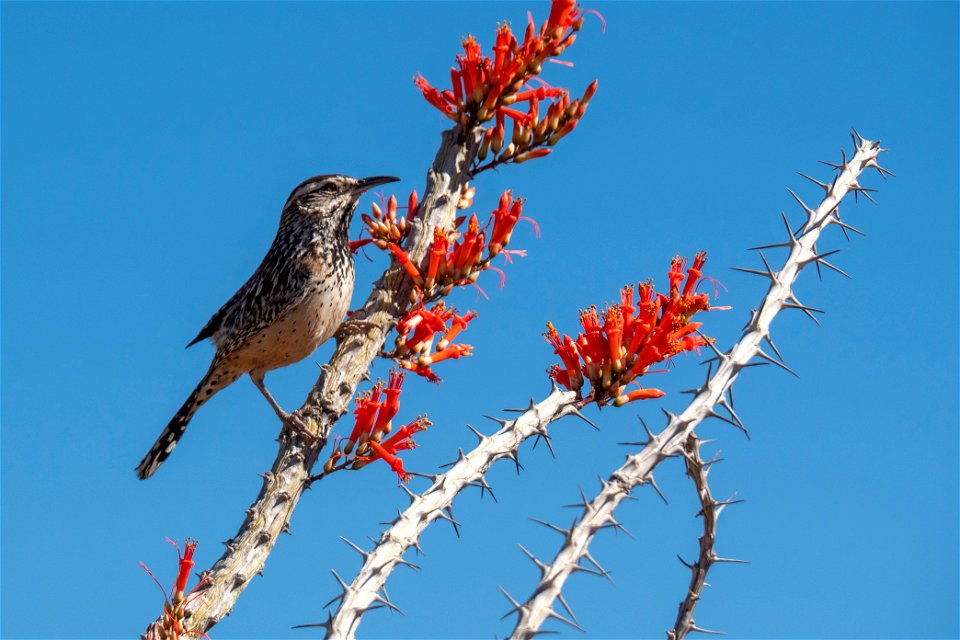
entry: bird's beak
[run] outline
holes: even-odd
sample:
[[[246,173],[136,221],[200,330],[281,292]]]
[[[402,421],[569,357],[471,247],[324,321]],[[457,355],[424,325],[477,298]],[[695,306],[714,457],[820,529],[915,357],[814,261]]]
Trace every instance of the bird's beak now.
[[[362,193],[376,186],[393,182],[399,181],[399,178],[390,176],[376,176],[362,179],[359,180],[358,183],[354,189],[355,192]]]

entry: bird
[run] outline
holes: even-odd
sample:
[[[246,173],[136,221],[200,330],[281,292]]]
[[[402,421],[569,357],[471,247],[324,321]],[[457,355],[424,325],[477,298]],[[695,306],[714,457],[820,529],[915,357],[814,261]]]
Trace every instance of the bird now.
[[[361,195],[372,187],[400,180],[389,175],[358,179],[342,175],[329,174],[309,178],[294,188],[283,207],[277,233],[263,260],[245,284],[213,315],[187,347],[209,338],[216,349],[209,369],[135,469],[139,479],[149,478],[168,457],[179,442],[195,412],[215,394],[247,374],[285,424],[297,427],[296,418],[282,410],[264,385],[264,377],[267,372],[302,360],[337,332],[349,308],[355,279],[353,257],[349,245],[348,229]]]

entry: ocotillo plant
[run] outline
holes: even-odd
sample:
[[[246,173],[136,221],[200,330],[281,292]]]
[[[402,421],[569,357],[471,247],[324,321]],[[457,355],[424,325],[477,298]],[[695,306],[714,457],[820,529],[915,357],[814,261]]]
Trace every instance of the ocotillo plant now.
[[[230,611],[253,576],[261,571],[305,489],[333,472],[361,469],[382,460],[395,471],[411,502],[368,552],[351,542],[364,564],[350,583],[334,574],[342,590],[322,626],[330,638],[353,637],[364,613],[378,606],[396,608],[383,588],[394,566],[411,564],[403,556],[431,522],[441,518],[459,526],[452,513],[452,500],[467,486],[490,490],[484,473],[497,459],[510,458],[519,468],[518,449],[531,436],[551,446],[548,424],[568,414],[586,419],[581,410],[589,404],[622,406],[663,395],[656,389],[635,386],[650,367],[687,351],[712,350],[715,363],[690,405],[644,443],[603,484],[595,499],[583,498],[582,515],[570,528],[543,523],[563,536],[561,549],[549,564],[531,557],[542,576],[526,602],[507,596],[518,621],[512,637],[532,638],[548,618],[578,624],[561,591],[572,572],[607,573],[589,553],[588,545],[598,530],[620,527],[613,510],[637,485],[654,484],[653,469],[666,457],[684,456],[702,506],[705,526],[698,560],[688,564],[693,574],[670,637],[680,637],[699,629],[692,615],[710,565],[726,560],[715,554],[716,515],[727,502],[717,502],[710,492],[694,429],[703,419],[715,417],[747,432],[733,408],[729,387],[743,368],[762,362],[784,365],[770,337],[770,322],[781,309],[798,309],[815,319],[816,310],[800,303],[790,288],[800,270],[809,263],[836,269],[815,249],[821,230],[834,223],[849,231],[836,206],[849,191],[867,194],[856,180],[865,168],[878,168],[879,145],[855,136],[855,155],[833,166],[840,174],[825,188],[825,199],[815,210],[803,205],[808,219],[797,232],[788,224],[789,241],[772,245],[790,249],[782,268],[774,271],[761,253],[765,270],[747,270],[769,278],[770,288],[735,347],[723,353],[692,316],[710,309],[709,297],[697,289],[707,257],[698,253],[689,264],[679,257],[671,261],[665,293],[657,293],[649,280],[624,288],[617,304],[580,311],[582,330],[572,338],[548,324],[545,339],[560,361],[548,370],[554,389],[540,402],[533,401],[488,436],[474,429],[479,444],[469,452],[459,451],[447,471],[434,477],[405,468],[401,454],[430,423],[425,415],[405,414],[406,425],[395,428],[405,376],[419,376],[438,383],[437,364],[470,356],[473,348],[462,341],[476,312],[459,313],[444,299],[459,287],[483,287],[482,272],[494,269],[493,258],[523,255],[510,244],[515,226],[524,220],[525,201],[512,191],[504,192],[487,220],[458,213],[470,208],[483,171],[543,158],[579,123],[598,88],[595,80],[576,98],[539,78],[544,64],[569,50],[584,22],[584,11],[570,0],[553,0],[548,18],[539,26],[530,18],[521,38],[506,23],[497,29],[490,55],[469,35],[450,75],[450,89],[439,89],[420,75],[413,81],[427,103],[453,121],[427,174],[423,197],[410,193],[403,213],[394,195],[364,216],[364,234],[352,243],[353,249],[377,247],[391,262],[360,307],[344,322],[336,350],[297,414],[309,426],[310,437],[283,432],[277,457],[235,537],[189,596],[179,576],[173,599],[144,635],[166,639],[206,633]],[[387,379],[357,393],[376,357],[391,359],[396,367]],[[412,474],[429,477],[431,485],[418,495],[406,485]],[[353,400],[353,425],[334,436],[333,429]],[[765,339],[772,354],[760,348]]]

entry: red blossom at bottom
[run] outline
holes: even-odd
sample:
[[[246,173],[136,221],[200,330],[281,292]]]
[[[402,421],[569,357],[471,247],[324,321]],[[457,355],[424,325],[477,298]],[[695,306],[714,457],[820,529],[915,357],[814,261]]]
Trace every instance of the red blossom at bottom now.
[[[193,558],[198,542],[189,538],[185,540],[183,552],[175,542],[167,537],[167,541],[178,550],[178,571],[173,590],[169,597],[161,584],[147,566],[141,562],[140,566],[150,575],[164,594],[164,612],[162,617],[150,626],[144,636],[149,640],[175,640],[192,635],[208,638],[202,631],[186,628],[186,605],[196,597],[201,597],[202,589],[208,585],[206,576],[202,577],[190,591],[185,591],[194,563]]]

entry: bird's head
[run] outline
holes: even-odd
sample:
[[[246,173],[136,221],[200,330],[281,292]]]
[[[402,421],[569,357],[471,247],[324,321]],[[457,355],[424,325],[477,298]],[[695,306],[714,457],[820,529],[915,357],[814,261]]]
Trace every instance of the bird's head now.
[[[300,183],[291,193],[284,207],[284,211],[306,216],[339,228],[348,226],[361,195],[372,187],[400,180],[390,176],[378,176],[360,179],[342,175],[331,174],[312,177]]]

